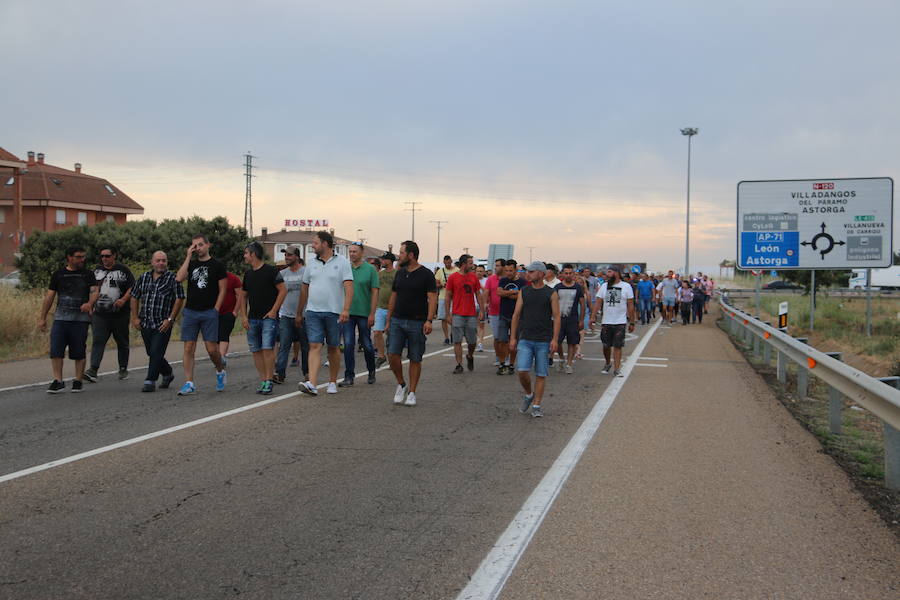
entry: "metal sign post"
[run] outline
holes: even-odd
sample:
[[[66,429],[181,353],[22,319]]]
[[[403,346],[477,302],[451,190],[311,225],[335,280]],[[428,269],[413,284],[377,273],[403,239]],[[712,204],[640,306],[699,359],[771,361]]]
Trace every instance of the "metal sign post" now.
[[[814,331],[815,296],[815,292],[816,288],[815,281],[815,270],[811,270],[810,289],[810,318],[809,327],[810,331]]]
[[[871,337],[872,307],[871,283],[872,279],[872,269],[866,269],[866,275],[867,279],[866,290],[866,336]]]
[[[762,271],[756,271],[756,315],[761,315],[761,281]]]

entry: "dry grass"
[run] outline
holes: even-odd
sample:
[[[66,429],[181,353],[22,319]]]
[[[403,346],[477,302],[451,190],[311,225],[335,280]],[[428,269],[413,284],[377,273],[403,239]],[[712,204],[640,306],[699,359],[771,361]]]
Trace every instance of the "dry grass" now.
[[[13,360],[23,358],[29,358],[44,355],[49,351],[49,337],[47,333],[40,332],[37,327],[37,320],[43,296],[43,292],[39,290],[23,291],[3,285],[0,289],[0,361]]]

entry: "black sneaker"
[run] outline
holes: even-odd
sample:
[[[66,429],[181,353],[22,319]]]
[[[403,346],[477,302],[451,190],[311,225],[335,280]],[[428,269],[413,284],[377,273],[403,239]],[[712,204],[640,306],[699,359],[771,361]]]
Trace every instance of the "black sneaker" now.
[[[345,379],[341,381],[338,385],[338,387],[352,387],[354,384],[354,380],[351,378],[345,378]]]
[[[474,369],[474,356],[468,356],[466,357],[467,367],[469,371],[473,371]]]
[[[376,369],[381,367],[382,366],[387,363],[387,358],[385,357],[378,357],[375,364],[376,368]]]
[[[120,367],[118,373],[118,379],[120,380],[124,380],[128,379],[129,375],[129,373],[127,367]]]
[[[368,373],[367,384],[373,384],[376,382],[376,378],[375,373],[374,371]]]
[[[71,392],[74,393],[81,393],[83,390],[83,382],[79,380],[73,380],[71,388]]]
[[[276,384],[284,384],[285,382],[285,375],[279,374],[277,373],[273,375],[273,377],[272,382]]]
[[[450,339],[449,338],[445,338],[444,343],[446,345],[451,345]]]
[[[505,365],[500,365],[497,369],[496,375],[503,375],[507,372],[506,371]]]
[[[141,392],[147,393],[148,392],[154,392],[156,391],[156,387],[154,383],[152,382],[145,382],[142,387]]]
[[[163,376],[160,385],[160,389],[167,389],[175,378],[174,373],[167,376]]]
[[[513,365],[506,365],[506,374],[509,375],[514,375],[515,373],[515,369]]]
[[[62,392],[65,388],[65,383],[58,380],[53,380],[49,386],[46,391],[49,394],[57,394]]]
[[[453,374],[460,374],[464,373],[464,369],[463,369],[462,365],[458,364],[455,368],[453,372]]]
[[[97,369],[93,368],[87,368],[83,374],[83,378],[89,382],[93,383],[97,383],[98,374]]]

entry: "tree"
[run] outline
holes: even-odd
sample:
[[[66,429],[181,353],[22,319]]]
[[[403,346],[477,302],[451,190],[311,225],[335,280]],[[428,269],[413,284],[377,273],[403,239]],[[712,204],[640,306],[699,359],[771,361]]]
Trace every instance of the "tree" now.
[[[849,283],[849,279],[853,271],[835,270],[816,270],[815,283],[816,290],[834,285],[841,287],[846,287]],[[811,270],[785,270],[783,273],[785,279],[802,286],[806,289],[807,295],[810,291],[811,275]]]
[[[168,219],[158,223],[152,220],[132,221],[121,225],[105,222],[92,226],[79,226],[51,232],[35,231],[22,248],[22,257],[17,261],[23,288],[46,288],[53,272],[65,263],[65,251],[68,246],[79,245],[87,250],[89,268],[99,262],[99,250],[111,247],[117,251],[119,261],[133,268],[136,276],[148,267],[152,253],[160,249],[168,254],[170,269],[176,269],[183,260],[192,235],[206,234],[212,245],[211,254],[223,262],[229,271],[243,273],[243,249],[250,240],[244,228],[231,226],[225,217],[219,216],[209,219],[193,216],[189,218]]]

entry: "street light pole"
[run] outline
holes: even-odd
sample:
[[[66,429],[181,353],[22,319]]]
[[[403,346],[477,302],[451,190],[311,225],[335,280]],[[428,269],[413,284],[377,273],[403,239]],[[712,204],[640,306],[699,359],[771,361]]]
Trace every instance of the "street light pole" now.
[[[691,138],[699,132],[698,128],[689,128],[682,128],[680,133],[688,137],[688,151],[687,174],[686,229],[685,262],[685,275],[690,282],[689,250],[690,213],[690,184],[691,162]]]
[[[529,251],[529,264],[532,262],[533,258],[533,249],[537,248],[533,246],[530,246],[528,247]]]
[[[440,251],[440,237],[442,226],[442,224],[449,223],[449,221],[443,220],[432,220],[429,222],[437,224],[437,255],[436,262],[441,262]]]

